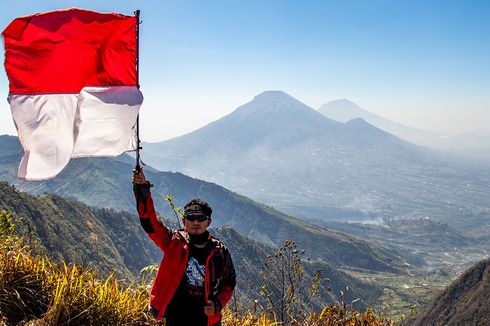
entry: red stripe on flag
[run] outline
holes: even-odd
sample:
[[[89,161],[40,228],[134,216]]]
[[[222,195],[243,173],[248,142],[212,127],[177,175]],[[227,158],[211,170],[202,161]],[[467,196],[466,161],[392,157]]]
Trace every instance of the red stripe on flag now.
[[[77,93],[85,86],[136,86],[136,17],[111,13],[103,14],[91,11],[76,9],[68,9],[29,16],[15,19],[3,32],[6,53],[5,58],[5,65],[10,84],[10,94]]]

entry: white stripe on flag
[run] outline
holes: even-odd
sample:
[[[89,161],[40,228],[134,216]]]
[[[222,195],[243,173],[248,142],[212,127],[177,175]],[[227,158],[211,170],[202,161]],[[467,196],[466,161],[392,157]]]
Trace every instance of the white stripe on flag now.
[[[142,94],[136,87],[128,86],[119,86],[115,87],[87,87],[81,90],[75,126],[78,131],[78,135],[76,139],[72,157],[105,156],[116,156],[126,151],[136,150],[135,124],[138,113],[143,100]]]
[[[139,109],[143,100],[141,92],[135,86],[119,86],[111,87],[84,88],[79,94],[10,95],[9,100],[14,120],[17,127],[20,141],[25,151],[18,172],[18,178],[30,180],[45,180],[56,176],[68,163],[71,157],[94,156],[116,156],[126,151],[130,151],[136,148],[133,129]]]
[[[61,171],[68,163],[71,157],[75,137],[73,127],[79,94],[46,94],[44,95],[10,95],[9,100],[14,121],[18,130],[18,135],[25,152],[20,163],[18,173],[19,178],[31,180],[45,180],[53,177]]]

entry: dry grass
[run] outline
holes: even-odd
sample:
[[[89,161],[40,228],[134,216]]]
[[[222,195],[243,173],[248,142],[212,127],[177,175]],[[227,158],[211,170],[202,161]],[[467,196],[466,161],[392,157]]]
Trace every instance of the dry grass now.
[[[24,245],[22,237],[15,236],[15,228],[11,216],[3,211],[0,215],[0,325],[155,325],[160,325],[146,312],[149,294],[148,286],[139,284],[124,285],[113,275],[102,280],[94,270],[88,270],[76,265],[56,264],[49,259],[33,253],[29,246]],[[312,312],[292,321],[289,325],[392,325],[392,321],[376,316],[370,309],[360,314],[343,303],[325,307],[320,313]],[[259,325],[266,326],[281,325],[266,311],[261,311],[256,306],[238,316],[226,307],[223,317],[223,326],[238,326]]]
[[[394,325],[395,323],[389,319],[380,317],[374,314],[372,310],[368,309],[364,313],[360,313],[354,310],[349,310],[338,305],[332,305],[324,308],[322,312],[320,313],[314,311],[307,314],[301,318],[290,322],[290,326],[335,326],[339,325],[346,326],[355,326],[359,325],[364,326],[385,326]],[[253,313],[249,311],[238,317],[228,309],[226,309],[223,316],[223,326],[250,326],[254,325],[267,326],[283,325],[282,323],[271,318],[267,312]]]
[[[123,285],[112,275],[102,281],[95,271],[85,269],[76,265],[55,264],[45,257],[33,254],[29,246],[24,245],[22,237],[16,236],[12,217],[3,211],[0,216],[0,324],[11,324],[28,323],[32,325],[150,325],[158,324],[147,313],[148,292],[146,287],[135,284],[129,285]]]

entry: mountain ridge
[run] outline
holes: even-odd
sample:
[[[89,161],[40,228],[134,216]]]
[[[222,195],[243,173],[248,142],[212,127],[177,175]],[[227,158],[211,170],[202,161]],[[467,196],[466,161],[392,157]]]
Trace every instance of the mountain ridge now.
[[[164,199],[167,194],[172,195],[177,206],[182,208],[186,202],[195,197],[205,198],[213,208],[213,226],[230,225],[241,234],[277,247],[288,239],[294,240],[308,251],[312,258],[327,261],[334,265],[389,271],[397,271],[404,266],[404,259],[411,259],[410,255],[400,259],[403,254],[383,247],[372,247],[366,242],[307,223],[279,212],[270,207],[257,203],[246,197],[237,194],[217,185],[188,177],[180,173],[158,172],[147,170],[144,172],[154,185],[152,192],[157,210],[165,216],[173,216],[169,206]],[[54,192],[66,197],[76,199],[95,207],[102,207],[135,212],[133,196],[130,181],[130,173],[132,166],[119,160],[107,158],[73,159],[64,171],[53,180],[42,182],[33,182],[19,181],[15,178],[16,164],[13,160],[7,165],[0,164],[0,179],[11,182],[21,189],[37,194],[48,192]],[[18,160],[22,154],[18,152]]]

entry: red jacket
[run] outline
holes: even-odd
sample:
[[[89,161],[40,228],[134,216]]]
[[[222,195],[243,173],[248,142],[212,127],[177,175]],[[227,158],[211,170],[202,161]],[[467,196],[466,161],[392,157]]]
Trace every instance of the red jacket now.
[[[187,265],[189,248],[189,237],[186,231],[181,230],[177,231],[167,227],[159,220],[156,214],[150,190],[150,184],[146,185],[134,185],[134,189],[141,225],[153,242],[165,253],[157,272],[150,296],[150,310],[157,320],[161,320],[165,313],[166,309],[177,289],[184,274]],[[235,270],[229,252],[222,242],[210,236],[208,240],[213,244],[206,260],[204,286],[205,300],[212,300],[215,304],[217,312],[214,316],[208,317],[208,325],[211,326],[219,323],[221,319],[221,308],[225,306],[231,298],[236,282]]]

